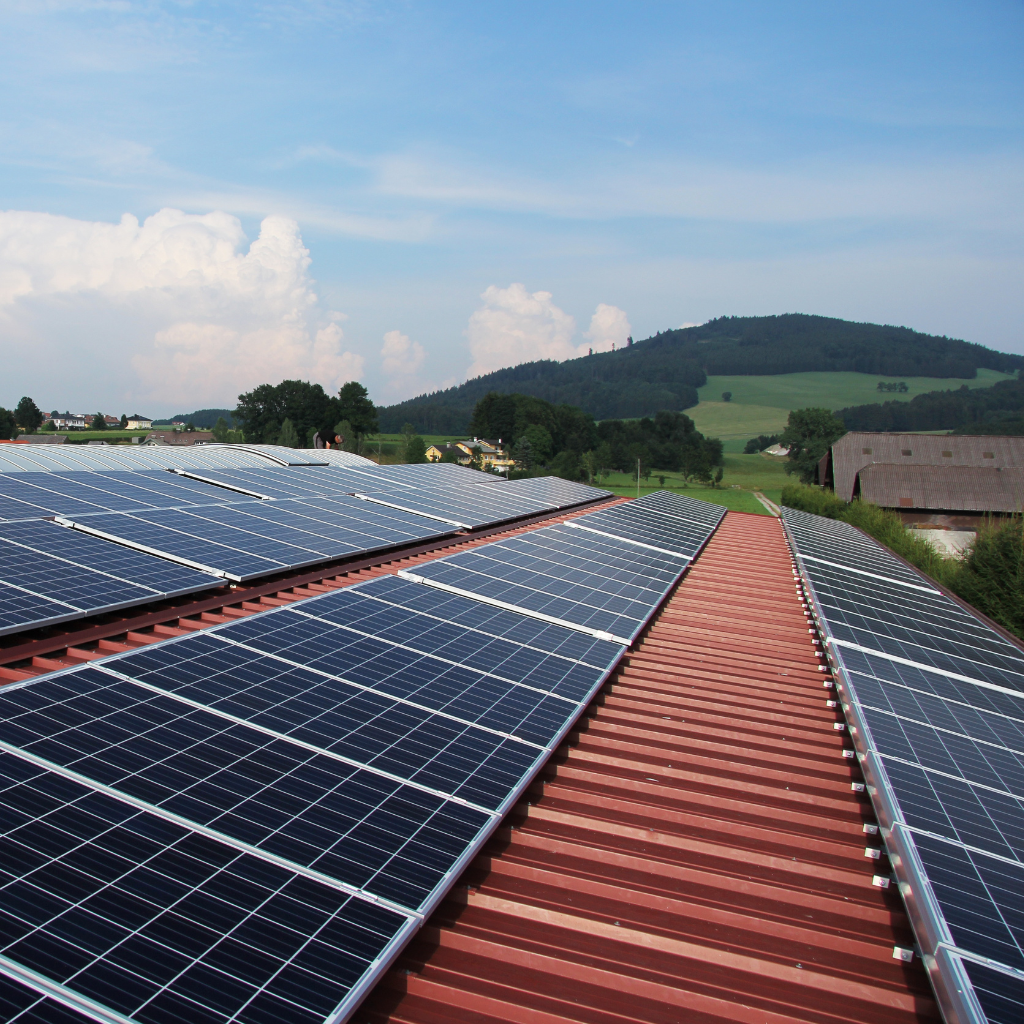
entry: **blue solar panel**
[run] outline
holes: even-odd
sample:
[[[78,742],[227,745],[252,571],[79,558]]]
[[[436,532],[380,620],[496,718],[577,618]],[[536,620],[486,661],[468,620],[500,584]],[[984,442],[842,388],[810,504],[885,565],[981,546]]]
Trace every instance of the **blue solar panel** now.
[[[51,625],[87,614],[113,610],[184,593],[190,593],[221,585],[221,580],[136,551],[118,547],[48,522],[38,520],[0,525],[0,584],[5,598],[0,605],[0,633]]]
[[[622,568],[631,545],[623,544],[616,549],[599,537],[588,555],[585,544],[576,547],[573,532],[562,527],[551,527],[436,561],[424,563],[404,575],[437,586],[575,626],[627,643],[632,641],[689,561],[682,557],[673,564],[663,558],[652,564],[637,560],[633,571]]]
[[[342,1005],[361,976],[413,924],[408,914],[391,910],[184,826],[6,753],[0,753],[0,801],[3,832],[0,842],[0,952],[11,961],[44,976],[59,993],[90,1000],[141,1021],[182,1020],[210,1022],[278,1020],[315,1024]],[[79,1018],[59,1016],[54,1006],[37,1006],[37,1015],[4,1019],[57,1022]],[[18,1013],[25,1013],[27,996],[1,991]]]
[[[926,954],[935,957],[939,1002],[961,1020],[983,1022],[990,1008],[1000,1020],[1010,1002],[995,992],[1013,970],[1024,970],[1024,681],[1024,652],[936,589],[926,577],[902,564],[881,546],[846,525],[786,510],[784,518],[819,625],[823,630],[852,737],[876,803],[893,867],[907,897],[911,919]],[[965,971],[974,956],[1007,966],[977,982]]]
[[[452,528],[421,517],[390,513],[353,498],[346,501],[323,500],[322,507],[295,500],[252,502],[139,512],[132,515],[112,514],[91,516],[73,521],[76,529],[144,549],[172,560],[207,570],[230,580],[243,581],[271,573],[451,533]]]
[[[989,1024],[1017,1024],[1024,1019],[1024,978],[966,958],[961,958],[961,962],[982,1012]],[[964,1019],[971,1019],[964,1014]]]

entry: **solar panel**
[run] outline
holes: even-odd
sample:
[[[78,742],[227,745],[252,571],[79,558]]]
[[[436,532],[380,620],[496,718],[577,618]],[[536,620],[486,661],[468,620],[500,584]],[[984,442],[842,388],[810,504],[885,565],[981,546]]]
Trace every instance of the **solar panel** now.
[[[628,644],[637,635],[666,592],[684,570],[689,561],[679,558],[672,571],[638,564],[635,572],[616,571],[609,563],[607,553],[596,550],[587,557],[558,550],[559,545],[571,532],[554,526],[417,566],[414,571],[399,573],[405,577],[587,631],[602,638]],[[627,556],[630,546],[622,543],[620,553]]]
[[[167,559],[240,582],[276,572],[437,536],[453,531],[435,521],[399,513],[380,511],[355,499],[324,499],[314,506],[296,501],[265,502],[255,501],[232,505],[211,505],[137,513],[133,515],[113,514],[61,520],[79,530],[159,555]]]
[[[0,803],[4,808],[0,856],[0,919],[6,972],[32,973],[45,982],[54,999],[23,1021],[79,1020],[79,1016],[47,1016],[55,1003],[76,1004],[92,1019],[90,1002],[138,1020],[251,1021],[269,1019],[317,1023],[345,1004],[361,976],[415,926],[416,918],[264,858],[160,814],[140,809],[101,790],[7,753],[0,753]],[[25,1006],[26,994],[3,992],[17,1006]]]
[[[572,528],[625,540],[663,552],[693,558],[725,514],[725,509],[692,499],[683,499],[668,492],[655,492],[634,501],[591,513],[568,521],[566,525]]]
[[[47,521],[38,520],[0,525],[0,634],[49,625],[90,614],[108,611],[222,585],[220,579],[135,551],[111,545],[82,534],[77,534]]]
[[[1024,722],[1024,652],[866,537],[846,526],[784,510],[784,519],[818,622],[823,632],[855,747],[876,806],[886,846],[920,944],[937,966],[933,978],[940,1004],[970,1022],[1002,1019],[1021,991],[1010,981],[1013,970],[1024,971]],[[978,963],[972,957],[994,962],[986,974],[970,973]],[[1000,984],[1011,994],[999,995]]]

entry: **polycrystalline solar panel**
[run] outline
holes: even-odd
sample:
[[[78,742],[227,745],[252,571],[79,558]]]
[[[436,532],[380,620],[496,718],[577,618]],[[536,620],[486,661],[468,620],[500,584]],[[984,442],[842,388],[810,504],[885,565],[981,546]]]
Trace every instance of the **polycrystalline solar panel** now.
[[[594,637],[588,634],[509,611],[459,595],[436,590],[395,576],[383,576],[358,586],[358,593],[425,615],[432,621],[440,621],[531,649],[564,657],[608,672],[618,661],[624,649],[622,645]]]
[[[655,492],[634,501],[591,513],[574,519],[567,524],[578,529],[593,530],[693,558],[723,517],[725,509],[689,498],[683,499],[668,492]]]
[[[0,953],[47,978],[64,993],[89,999],[140,1021],[186,1020],[211,1022],[276,1020],[317,1024],[339,1007],[376,959],[413,925],[409,917],[226,844],[7,753],[0,753],[0,799],[3,834],[0,840]],[[36,1015],[3,1018],[54,1024],[66,1020],[51,1007],[39,1007]],[[2,990],[14,1007],[25,1006],[25,996]]]
[[[320,504],[312,505],[295,500],[271,502],[256,501],[227,505],[214,505],[122,515],[93,516],[74,521],[74,528],[151,551],[165,558],[200,567],[228,579],[242,581],[271,573],[450,533],[452,528],[428,519],[378,509],[356,499],[317,499]]]
[[[581,633],[491,608],[493,615],[475,626],[467,613],[464,624],[450,618],[462,612],[489,607],[456,595],[440,595],[444,607],[438,607],[436,592],[388,575],[305,602],[295,611],[425,654],[574,701],[586,701],[624,652],[624,647],[596,640],[585,650],[577,641]],[[541,630],[522,628],[523,620]]]
[[[783,513],[830,650],[854,742],[876,796],[884,834],[899,854],[892,863],[911,900],[907,907],[927,953],[935,956],[940,1001],[953,999],[956,1019],[983,1022],[989,1011],[962,976],[971,956],[988,958],[1011,969],[1024,970],[1024,658],[1018,648],[901,564],[902,579],[884,561],[892,557],[863,535],[853,536],[844,525]],[[992,993],[985,996],[993,1013],[1004,1014],[1008,1003]],[[850,569],[877,567],[890,581],[871,579]],[[803,558],[812,551],[831,558],[838,567]],[[996,980],[1011,977],[1008,972],[990,971]]]
[[[968,977],[975,996],[985,1017],[989,1024],[1017,1024],[1024,1019],[1024,978],[966,958],[960,958],[964,972]]]
[[[489,819],[489,814],[370,769],[356,767],[330,756],[112,676],[92,667],[57,676],[10,693],[0,690],[0,738],[11,745],[148,804],[282,859],[411,909],[421,907]]]
[[[38,520],[0,525],[0,583],[7,598],[0,603],[0,634],[52,624],[87,614],[113,610],[158,599],[220,586],[221,580],[139,552],[119,547],[63,528],[50,522]]]
[[[280,571],[291,563],[280,561],[214,541],[170,526],[169,521],[197,531],[203,528],[198,520],[187,520],[172,512],[159,514],[160,521],[154,522],[138,517],[113,513],[106,515],[62,521],[76,530],[130,546],[227,579],[240,582]],[[303,554],[301,564],[307,564],[319,560],[309,552]],[[253,545],[264,550],[276,547],[268,542],[259,543],[253,538]],[[283,546],[277,546],[276,553],[280,554]]]
[[[1024,868],[927,835],[914,833],[913,842],[934,895],[944,910],[946,923],[957,948],[1024,971]]]
[[[606,588],[603,580],[594,573],[578,575],[578,582],[568,582],[548,575],[536,569],[517,568],[503,564],[493,557],[473,551],[417,566],[415,572],[401,573],[404,577],[486,600],[530,614],[543,616],[562,624],[584,628],[604,638],[627,644],[638,634],[652,608],[647,602],[637,599],[636,591],[620,586]],[[628,596],[621,596],[616,590],[625,590]]]
[[[0,1018],[7,1024],[95,1024],[95,1019],[69,1005],[72,1000],[63,1002],[32,987],[14,977],[0,974]],[[0,962],[0,972],[6,968]]]
[[[360,485],[365,486],[365,479],[344,470],[327,467],[305,467],[301,469],[267,466],[259,469],[225,469],[202,472],[185,470],[181,471],[181,478],[212,483],[254,496],[279,499],[350,493]]]

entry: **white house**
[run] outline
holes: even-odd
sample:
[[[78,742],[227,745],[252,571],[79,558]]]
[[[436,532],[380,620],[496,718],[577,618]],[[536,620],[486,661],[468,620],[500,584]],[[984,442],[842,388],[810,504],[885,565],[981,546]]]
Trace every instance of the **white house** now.
[[[84,430],[86,427],[86,416],[83,414],[76,414],[67,413],[48,417],[57,431],[68,430]]]

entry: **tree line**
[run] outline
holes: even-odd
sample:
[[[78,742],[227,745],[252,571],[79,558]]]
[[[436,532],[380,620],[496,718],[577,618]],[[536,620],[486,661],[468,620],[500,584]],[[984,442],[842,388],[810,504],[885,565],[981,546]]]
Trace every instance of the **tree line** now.
[[[658,470],[682,473],[684,479],[710,483],[722,476],[723,453],[721,441],[705,438],[684,413],[663,410],[640,420],[605,420],[597,423],[591,414],[569,404],[556,405],[531,395],[490,392],[475,404],[471,418],[469,434],[493,442],[500,441],[516,464],[509,476],[549,473],[566,479],[593,481],[610,472],[636,473],[638,466],[645,479]],[[407,461],[425,461],[425,444],[411,423],[404,426],[408,437],[404,454]]]
[[[1020,420],[1024,411],[1024,381],[1012,379],[984,388],[969,388],[966,384],[955,390],[938,390],[918,395],[909,401],[893,401],[864,405],[842,409],[837,414],[849,430],[863,431],[904,432],[950,429],[966,433],[983,432],[1004,432],[1000,420]]]

